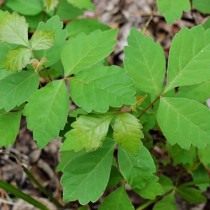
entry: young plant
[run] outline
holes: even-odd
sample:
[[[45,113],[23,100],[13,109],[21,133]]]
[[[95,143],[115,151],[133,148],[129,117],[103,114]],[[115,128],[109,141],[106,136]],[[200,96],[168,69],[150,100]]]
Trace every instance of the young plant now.
[[[63,198],[66,203],[77,201],[82,205],[87,205],[92,202],[100,201],[99,210],[130,210],[134,209],[126,190],[130,189],[146,200],[138,209],[141,210],[154,203],[154,210],[167,209],[177,209],[175,200],[178,195],[190,203],[201,203],[206,200],[202,193],[209,184],[209,178],[205,169],[210,163],[208,156],[210,148],[210,111],[205,102],[210,96],[210,30],[200,25],[190,29],[184,28],[177,33],[172,42],[169,57],[166,62],[163,48],[150,37],[140,32],[136,28],[131,30],[128,40],[128,45],[125,49],[125,59],[122,67],[112,65],[108,65],[107,58],[112,52],[116,44],[117,36],[117,31],[94,20],[76,20],[64,27],[62,19],[66,15],[62,3],[74,8],[75,13],[87,9],[93,9],[92,1],[76,1],[71,0],[63,2],[53,1],[48,6],[47,1],[32,1],[30,5],[21,1],[8,1],[5,6],[24,15],[37,15],[44,9],[47,17],[54,11],[55,15],[42,22],[29,26],[25,16],[0,10],[0,146],[12,146],[19,131],[21,118],[26,116],[27,128],[33,133],[33,137],[39,147],[43,148],[51,141],[56,138],[60,138],[62,142],[60,150],[60,162],[58,168],[62,173],[61,183],[63,187]],[[174,165],[181,164],[192,177],[191,182],[180,182],[179,178],[170,177],[161,169],[161,165],[166,164],[163,160],[158,160],[151,150],[157,146],[155,141],[151,141],[151,131],[156,131],[161,138],[159,144],[168,155]],[[183,1],[176,13],[165,14],[169,22],[180,16],[180,11],[189,10],[189,1]],[[159,0],[160,10],[166,7],[163,0]],[[111,193],[107,196],[102,196],[107,190]],[[21,4],[28,9],[21,8]]]

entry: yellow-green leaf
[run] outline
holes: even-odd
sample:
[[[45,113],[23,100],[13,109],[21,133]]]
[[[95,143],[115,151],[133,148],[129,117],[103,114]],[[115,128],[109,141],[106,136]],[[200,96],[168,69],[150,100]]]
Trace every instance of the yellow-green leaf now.
[[[0,41],[5,42],[12,44],[22,45],[24,46],[28,46],[28,25],[24,17],[21,16],[15,13],[9,14],[11,13],[5,12],[2,16],[1,14],[0,23]]]
[[[66,135],[66,139],[63,145],[62,146],[62,151],[72,150],[77,151],[84,149],[88,151],[93,150],[95,150],[102,145],[103,141],[105,138],[107,134],[109,127],[110,122],[112,118],[111,116],[100,116],[96,117],[86,116],[80,116],[72,125],[73,129],[69,131]]]
[[[139,121],[134,115],[128,113],[125,113],[117,115],[114,123],[113,126],[114,134],[113,132],[114,138],[114,140],[126,150],[131,153],[139,151],[140,143],[142,142],[140,142],[144,135],[141,129],[142,129],[142,126]]]

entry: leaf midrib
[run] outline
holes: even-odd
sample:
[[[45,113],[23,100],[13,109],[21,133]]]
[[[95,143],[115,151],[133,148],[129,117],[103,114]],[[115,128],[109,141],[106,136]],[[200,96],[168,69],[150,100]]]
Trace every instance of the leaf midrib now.
[[[184,74],[187,68],[194,60],[195,59],[200,56],[200,54],[208,48],[210,47],[210,44],[205,45],[202,49],[201,47],[200,51],[197,54],[191,57],[191,59],[189,59],[189,60],[184,66],[181,70],[179,70],[175,77],[170,81],[166,88],[167,91],[171,89],[171,87],[172,89],[174,84],[182,75],[183,74]],[[172,68],[167,68],[170,69]]]

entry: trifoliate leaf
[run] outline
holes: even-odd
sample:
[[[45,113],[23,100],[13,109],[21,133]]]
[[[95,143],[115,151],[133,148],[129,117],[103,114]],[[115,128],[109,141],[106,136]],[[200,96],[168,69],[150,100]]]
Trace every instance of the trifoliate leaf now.
[[[0,146],[7,146],[5,147],[11,146],[14,142],[19,131],[21,115],[21,112],[11,112],[7,113],[3,112],[0,112]]]
[[[20,105],[26,101],[27,101],[30,96],[35,92],[38,87],[39,83],[39,79],[37,74],[31,71],[21,71],[23,72],[11,74],[1,80],[0,81],[0,109],[4,109],[8,111]]]
[[[44,0],[44,6],[47,12],[49,12],[54,11],[57,6],[59,2],[59,0]]]
[[[105,198],[104,202],[102,204],[99,208],[99,210],[134,210],[134,207],[132,205],[131,201],[130,201],[128,196],[124,188],[122,187],[120,187],[120,188],[113,192]]]
[[[166,97],[161,98],[157,116],[158,123],[163,133],[167,139],[169,143],[173,145],[177,144],[184,149],[189,149],[192,145],[199,148],[204,148],[208,144],[210,144],[210,126],[209,128],[210,120],[210,110],[205,106],[196,101],[190,99],[180,98]]]
[[[140,141],[143,137],[144,135],[141,129],[142,129],[142,126],[138,120],[134,115],[128,113],[124,113],[116,116],[115,121],[113,125],[113,136],[115,141],[120,145],[127,151],[133,153],[138,152],[141,143]]]
[[[0,18],[0,41],[5,42],[12,44],[22,45],[24,46],[28,46],[28,25],[26,22],[25,18],[15,13],[11,14],[7,12],[5,12],[3,16],[3,17]]]
[[[48,31],[35,31],[35,32],[32,37],[30,41],[31,41],[31,48],[34,50],[46,50],[52,47],[54,42],[54,33],[52,31],[46,32]]]
[[[190,1],[188,0],[157,0],[157,3],[158,9],[160,12],[165,18],[167,22],[172,23],[177,20],[181,18],[183,12],[186,11],[190,10]]]
[[[69,40],[66,44],[62,52],[61,57],[62,62],[64,66],[65,73],[66,77],[68,75],[75,74],[82,70],[86,69],[100,62],[101,61],[111,53],[113,49],[116,42],[116,36],[117,34],[115,30],[110,30],[106,31],[96,31],[92,33],[87,35],[82,33],[76,37]]]
[[[66,27],[66,28],[68,32],[69,37],[71,38],[80,34],[81,33],[89,34],[95,31],[101,29],[99,30],[105,31],[111,29],[108,26],[94,19],[77,19],[79,20],[74,20],[69,23]]]
[[[74,6],[79,8],[80,9],[90,9],[90,10],[94,9],[94,5],[91,0],[66,0]]]
[[[141,145],[138,153],[137,154],[133,154],[129,153],[124,150],[120,149],[118,153],[118,158],[120,170],[123,176],[128,182],[129,185],[135,190],[142,190],[150,181],[155,179],[156,168],[153,160],[151,155],[147,149],[142,145]]]
[[[45,66],[51,66],[56,63],[60,60],[61,50],[62,50],[65,43],[66,38],[67,34],[65,30],[63,28],[63,22],[61,21],[60,20],[59,16],[53,16],[53,17],[49,19],[46,23],[42,22],[40,22],[37,28],[37,31],[47,32],[49,34],[47,35],[51,34],[50,36],[53,36],[53,45],[50,49],[48,49],[37,51],[35,53],[37,56],[41,58],[44,57],[47,59],[47,64],[46,62]],[[48,38],[48,45],[49,43],[49,37]],[[46,45],[46,41],[45,39],[45,43]],[[52,37],[50,38],[51,40],[52,38]],[[51,43],[52,41],[52,40],[50,41]]]
[[[147,92],[154,95],[159,95],[163,87],[163,83],[165,72],[165,59],[163,50],[160,45],[154,42],[151,38],[146,36],[134,29],[133,29],[128,39],[128,46],[125,51],[125,61],[124,65],[126,70],[133,80],[137,88],[142,91]]]
[[[206,13],[210,13],[210,1],[208,0],[192,0],[192,2],[193,8],[194,8],[201,12]]]
[[[32,55],[32,51],[31,50],[27,48],[23,48],[19,47],[19,48],[12,49],[7,52],[4,62],[2,63],[2,67],[7,70],[10,71],[20,71],[24,68],[29,64],[30,64],[31,59]]]
[[[100,198],[104,191],[108,183],[111,169],[113,157],[114,144],[109,138],[102,147],[96,151],[89,153],[84,153],[79,156],[75,156],[69,163],[65,168],[62,178],[61,182],[63,187],[64,193],[64,201],[73,201],[78,200],[83,206],[89,202],[94,202]]]
[[[165,91],[166,92],[176,87],[181,86],[185,86],[198,84],[202,82],[210,80],[210,70],[209,72],[210,64],[210,60],[208,59],[210,55],[210,30],[205,30],[202,26],[198,26],[191,29],[183,28],[175,37],[172,42],[172,45],[170,51],[168,69],[168,84]]]
[[[178,210],[177,205],[176,207],[176,202],[175,197],[172,193],[166,196],[154,205],[154,206],[153,210]]]
[[[25,107],[25,111],[24,113],[27,118],[27,124],[29,129],[33,131],[33,136],[37,143],[39,147],[43,147],[51,140],[59,136],[59,131],[63,129],[67,119],[69,108],[69,104],[67,91],[64,80],[53,81],[46,86],[35,92],[29,100],[29,103]]]
[[[103,66],[96,66],[81,72],[77,75],[71,80],[71,86],[70,93],[73,100],[76,104],[88,112],[94,111],[104,113],[108,111],[109,107],[120,107],[123,105],[132,105],[135,101],[135,91],[131,80],[126,74],[123,70],[118,67],[114,66],[109,67]]]
[[[95,150],[101,146],[107,134],[109,127],[110,122],[112,118],[111,116],[101,116],[97,117],[85,116],[81,116],[71,125],[73,129],[71,130],[65,135],[66,139],[62,147],[62,151],[66,151],[70,150],[79,151],[83,149],[88,150],[86,151]]]
[[[21,14],[26,15],[36,15],[41,12],[43,8],[43,4],[42,0],[7,0],[5,5],[14,11],[15,11]]]

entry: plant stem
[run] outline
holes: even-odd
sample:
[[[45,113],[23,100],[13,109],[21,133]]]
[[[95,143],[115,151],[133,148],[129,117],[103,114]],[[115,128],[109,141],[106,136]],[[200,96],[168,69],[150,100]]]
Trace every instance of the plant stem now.
[[[41,192],[46,196],[48,197],[51,202],[57,206],[57,207],[62,209],[65,206],[59,202],[56,198],[54,198],[52,194],[45,189],[33,175],[23,164],[22,167],[24,171],[30,180],[37,186],[40,191]]]
[[[151,108],[152,108],[155,103],[158,102],[161,96],[161,94],[159,95],[146,107],[142,112],[139,117],[140,118]]]
[[[136,210],[143,210],[154,203],[155,203],[160,200],[164,198],[168,195],[170,194],[174,194],[176,189],[176,187],[172,188],[172,189],[168,191],[164,194],[158,198],[157,198],[154,200],[150,200],[146,202],[137,208]]]
[[[29,195],[23,192],[19,189],[8,183],[0,180],[0,188],[4,189],[5,191],[10,193],[17,197],[22,199],[27,202],[31,204],[35,207],[41,210],[50,210],[40,202]]]
[[[157,201],[155,200],[150,201],[152,200],[149,201],[143,204],[139,207],[135,210],[143,210],[155,202]]]
[[[21,162],[16,156],[17,155],[15,155],[11,153],[9,153],[10,156],[14,158],[15,158],[17,164],[20,165],[25,173],[32,182],[33,183],[38,187],[39,191],[43,193],[54,205],[60,209],[63,209],[64,207],[65,206],[61,203],[55,198],[54,198],[52,194],[45,189],[33,175]]]

